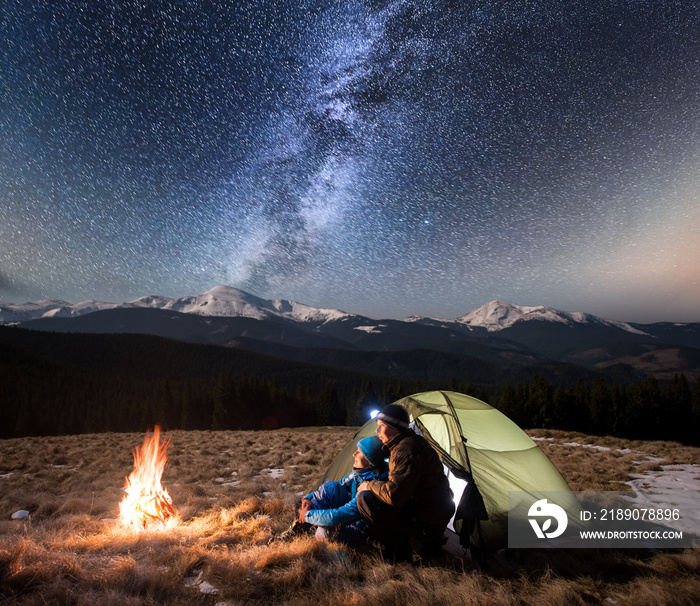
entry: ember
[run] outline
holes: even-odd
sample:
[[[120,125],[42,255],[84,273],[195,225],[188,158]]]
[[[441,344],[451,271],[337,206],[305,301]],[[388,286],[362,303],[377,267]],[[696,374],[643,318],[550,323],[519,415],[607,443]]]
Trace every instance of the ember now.
[[[161,485],[161,477],[167,461],[166,451],[170,444],[171,436],[160,443],[160,426],[155,426],[153,434],[147,435],[142,446],[137,446],[133,449],[134,459],[134,469],[126,481],[124,486],[126,494],[120,505],[120,520],[123,525],[144,529],[150,524],[156,522],[163,524],[175,514],[171,499],[167,492]]]

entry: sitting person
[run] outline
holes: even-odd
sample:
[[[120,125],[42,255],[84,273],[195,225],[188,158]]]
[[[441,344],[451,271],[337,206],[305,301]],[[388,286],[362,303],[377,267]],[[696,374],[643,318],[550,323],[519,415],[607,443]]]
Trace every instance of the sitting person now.
[[[396,404],[389,404],[377,416],[377,435],[390,453],[388,479],[378,478],[365,482],[358,488],[357,507],[362,517],[369,527],[369,532],[382,543],[391,558],[398,562],[410,560],[412,555],[410,538],[422,541],[424,556],[438,553],[445,541],[444,532],[455,510],[453,495],[438,454],[425,438],[415,433],[409,426],[409,415],[405,408]]]
[[[299,525],[307,524],[316,527],[316,537],[334,539],[353,546],[365,539],[356,502],[358,486],[364,482],[376,479],[387,479],[385,456],[382,443],[376,435],[359,440],[354,454],[353,471],[338,481],[329,481],[320,486],[316,491],[305,496],[302,501],[295,523]]]

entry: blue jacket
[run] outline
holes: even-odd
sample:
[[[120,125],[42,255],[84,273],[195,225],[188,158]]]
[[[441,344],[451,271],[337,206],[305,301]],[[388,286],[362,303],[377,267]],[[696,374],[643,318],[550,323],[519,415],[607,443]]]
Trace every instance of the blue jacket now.
[[[313,509],[308,511],[305,516],[306,522],[316,526],[325,526],[327,527],[348,524],[360,520],[361,517],[356,504],[357,490],[359,486],[362,482],[375,479],[384,480],[388,478],[386,469],[380,473],[374,468],[368,468],[361,470],[355,470],[341,479],[338,483],[342,487],[349,492],[350,500],[342,506],[332,509]],[[306,498],[311,498],[314,493],[310,493]]]

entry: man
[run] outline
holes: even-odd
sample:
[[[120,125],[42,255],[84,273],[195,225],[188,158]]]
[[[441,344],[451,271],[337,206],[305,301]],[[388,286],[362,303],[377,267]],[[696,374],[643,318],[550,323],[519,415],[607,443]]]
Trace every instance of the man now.
[[[357,504],[359,512],[372,532],[386,548],[389,556],[398,562],[409,560],[412,556],[410,538],[419,539],[423,544],[423,554],[436,553],[445,542],[444,531],[455,510],[453,495],[439,457],[427,440],[410,429],[408,412],[401,406],[392,404],[385,407],[377,416],[377,434],[389,454],[389,468],[387,480],[375,479],[362,483],[358,489]]]

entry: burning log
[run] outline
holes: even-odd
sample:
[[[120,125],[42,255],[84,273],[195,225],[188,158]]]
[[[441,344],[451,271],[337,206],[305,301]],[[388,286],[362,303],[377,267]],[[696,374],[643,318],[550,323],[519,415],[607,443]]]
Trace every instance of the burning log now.
[[[147,435],[142,446],[137,446],[132,450],[134,457],[134,468],[132,472],[126,479],[124,487],[126,494],[120,505],[120,520],[123,525],[143,529],[147,528],[149,524],[157,522],[164,524],[176,514],[169,494],[161,485],[161,477],[167,462],[166,452],[171,442],[170,435],[160,443],[160,427],[155,425],[153,435]]]

